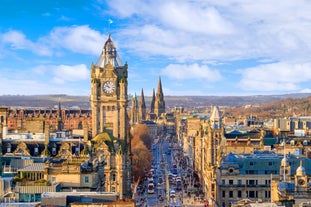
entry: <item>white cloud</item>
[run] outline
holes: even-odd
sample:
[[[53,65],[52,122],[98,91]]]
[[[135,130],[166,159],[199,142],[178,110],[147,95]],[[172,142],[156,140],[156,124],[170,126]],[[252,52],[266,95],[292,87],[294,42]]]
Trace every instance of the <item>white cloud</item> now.
[[[133,23],[127,27],[123,27],[123,31],[120,31],[118,39],[122,40],[130,49],[146,56],[151,55],[163,55],[172,59],[180,61],[195,60],[209,61],[218,60],[229,60],[261,58],[283,61],[288,60],[299,60],[304,61],[308,60],[311,52],[311,35],[310,37],[311,19],[310,13],[311,5],[307,1],[299,0],[295,1],[287,0],[277,3],[274,7],[269,0],[253,1],[238,0],[232,1],[178,1],[174,0],[134,1],[119,0],[109,2],[112,10],[110,14],[119,15],[123,18],[125,18]],[[154,38],[158,38],[157,42]]]
[[[89,78],[89,71],[85,64],[80,64],[78,65],[72,65],[74,66],[66,65],[41,65],[34,68],[33,67],[33,72],[34,72],[39,75],[45,76],[50,78],[54,83],[61,84],[69,82],[77,82],[83,80],[88,80]]]
[[[36,54],[43,56],[49,56],[60,53],[56,51],[69,50],[75,53],[84,54],[89,54],[98,55],[102,49],[103,45],[107,38],[99,32],[90,28],[90,27],[86,25],[81,26],[57,27],[52,30],[49,35],[41,37],[36,41],[32,41],[27,38],[23,32],[12,30],[6,33],[0,34],[0,38],[1,42],[5,45],[9,45],[10,49],[15,50],[27,50],[31,51]]]
[[[92,29],[86,25],[81,26],[61,27],[57,27],[52,30],[49,36],[42,39],[44,42],[49,43],[52,47],[57,48],[61,48],[69,50],[76,53],[85,54],[91,54],[98,55],[102,48],[107,38],[99,33],[98,31]]]
[[[1,94],[5,94],[9,92],[9,94],[35,95],[36,94],[60,94],[83,95],[89,95],[89,72],[86,66],[82,64],[78,65],[40,65],[31,69],[25,68],[22,70],[17,71],[11,68],[0,68],[3,73],[0,77],[0,88]]]
[[[299,85],[301,83],[311,81],[311,64],[309,63],[302,64],[285,62],[279,62],[281,63],[276,63],[261,65],[259,66],[238,71],[243,76],[239,84],[240,88],[244,90],[265,91],[293,91],[302,90]]]
[[[171,27],[183,31],[201,34],[214,35],[218,35],[229,34],[234,32],[234,28],[232,24],[223,17],[215,8],[211,7],[202,7],[198,4],[180,1],[166,1],[159,5],[157,18],[158,16],[165,27]]]
[[[1,34],[0,35],[0,39],[3,44],[8,45],[9,45],[10,48],[14,50],[29,50],[35,53],[35,54],[47,56],[51,55],[51,51],[44,45],[43,45],[36,43],[33,42],[27,39],[25,35],[22,32],[14,30],[11,30],[5,33]]]
[[[197,64],[187,65],[170,64],[164,69],[163,69],[161,73],[166,76],[170,77],[170,78],[179,80],[194,79],[206,80],[212,82],[218,81],[222,79],[222,77],[219,71],[211,69],[208,66],[204,65],[201,66]]]

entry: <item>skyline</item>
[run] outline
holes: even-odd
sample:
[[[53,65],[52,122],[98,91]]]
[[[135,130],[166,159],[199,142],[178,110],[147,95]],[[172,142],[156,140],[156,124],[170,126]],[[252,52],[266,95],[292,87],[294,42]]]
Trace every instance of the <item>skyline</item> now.
[[[136,0],[132,1],[120,0],[113,1],[95,0],[80,0],[72,1],[4,0],[0,8],[0,95],[36,95],[47,94],[90,95],[90,64],[96,62],[110,33],[123,64],[127,62],[129,66],[129,94],[140,94],[143,87],[145,96],[151,96],[152,90],[157,88],[158,78],[161,77],[164,95],[268,95],[294,93],[311,93],[311,87],[311,14],[311,4],[302,0],[293,1],[289,0],[280,1],[271,6],[269,1],[265,0],[250,2],[244,0],[230,1],[200,1],[156,0],[150,1]]]

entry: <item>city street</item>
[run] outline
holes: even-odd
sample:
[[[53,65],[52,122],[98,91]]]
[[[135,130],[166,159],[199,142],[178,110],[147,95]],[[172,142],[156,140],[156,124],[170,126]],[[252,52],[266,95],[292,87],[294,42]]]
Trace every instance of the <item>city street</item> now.
[[[153,160],[151,169],[146,170],[146,176],[142,184],[138,186],[137,193],[137,206],[146,206],[151,207],[153,206],[162,207],[166,206],[171,207],[179,207],[183,206],[190,207],[201,207],[205,206],[204,200],[198,193],[198,189],[193,187],[194,182],[192,172],[188,168],[187,163],[184,158],[180,147],[169,138],[159,138],[154,140],[154,142],[152,146]]]

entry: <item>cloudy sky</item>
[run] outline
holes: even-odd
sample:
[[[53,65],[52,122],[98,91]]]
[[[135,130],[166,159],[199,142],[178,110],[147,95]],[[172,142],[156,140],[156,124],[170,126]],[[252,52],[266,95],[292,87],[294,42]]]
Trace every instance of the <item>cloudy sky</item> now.
[[[2,0],[0,8],[0,95],[8,94],[13,95],[61,94],[76,95],[90,95],[90,66],[92,62],[96,63],[109,32],[116,46],[120,57],[123,63],[127,62],[129,66],[129,93],[139,93],[143,87],[146,96],[151,96],[153,88],[157,87],[158,78],[161,77],[164,95],[255,95],[311,92],[311,2],[307,0],[234,0],[228,1],[220,0],[75,0]]]

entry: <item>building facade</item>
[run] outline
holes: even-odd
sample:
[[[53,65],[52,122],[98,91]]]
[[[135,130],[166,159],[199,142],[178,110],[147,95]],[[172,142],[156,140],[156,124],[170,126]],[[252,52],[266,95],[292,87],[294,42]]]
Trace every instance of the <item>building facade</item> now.
[[[98,161],[104,161],[103,165],[100,170],[100,181],[104,187],[103,186],[103,191],[110,192],[119,192],[121,198],[128,196],[130,196],[131,192],[130,186],[131,182],[131,165],[130,160],[131,150],[129,136],[129,118],[127,113],[128,101],[128,64],[123,65],[119,57],[115,46],[109,34],[108,40],[105,43],[97,63],[91,65],[91,94],[90,101],[92,113],[92,148],[94,149],[93,153],[98,157]]]

